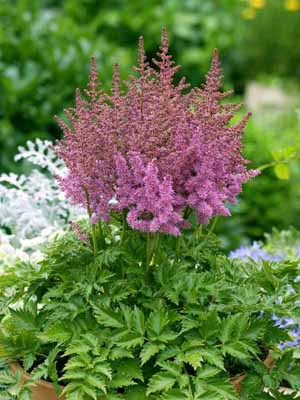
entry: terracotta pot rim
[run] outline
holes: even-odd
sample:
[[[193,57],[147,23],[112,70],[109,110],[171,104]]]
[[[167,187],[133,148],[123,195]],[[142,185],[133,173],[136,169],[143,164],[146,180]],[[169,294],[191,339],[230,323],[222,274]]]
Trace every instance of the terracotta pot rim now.
[[[14,372],[21,371],[25,379],[28,380],[31,378],[30,374],[25,371],[18,362],[10,362],[9,365],[13,373]],[[36,386],[40,386],[47,389],[54,389],[53,385],[51,382],[43,380],[38,380],[33,384]],[[60,387],[63,389],[63,386]]]

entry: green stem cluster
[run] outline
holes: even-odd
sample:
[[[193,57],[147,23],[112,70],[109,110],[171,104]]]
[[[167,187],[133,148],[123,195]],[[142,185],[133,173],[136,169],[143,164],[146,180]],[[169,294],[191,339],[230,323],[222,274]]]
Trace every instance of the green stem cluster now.
[[[149,278],[152,263],[155,263],[157,258],[159,246],[160,238],[160,233],[158,232],[154,234],[153,234],[149,232],[147,233],[146,246],[146,273]]]
[[[92,245],[94,257],[98,254],[99,248],[99,244],[101,248],[104,244],[104,239],[102,225],[100,221],[96,224],[91,223],[92,237]],[[84,191],[87,203],[87,210],[90,222],[92,216],[92,212],[89,195],[87,190],[85,188]]]

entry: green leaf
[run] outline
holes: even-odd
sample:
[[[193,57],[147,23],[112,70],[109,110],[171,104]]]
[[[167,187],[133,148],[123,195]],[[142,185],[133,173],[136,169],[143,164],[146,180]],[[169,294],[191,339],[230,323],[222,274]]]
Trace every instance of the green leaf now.
[[[164,400],[187,400],[191,399],[188,392],[186,391],[182,391],[179,389],[171,389],[173,390],[169,390],[168,393],[164,393],[161,395],[161,399]]]
[[[158,311],[152,312],[149,317],[147,324],[149,333],[153,335],[153,333],[155,337],[159,336],[160,334],[168,324],[169,323],[169,319],[167,311],[163,309],[161,309]]]
[[[220,369],[218,369],[213,367],[207,366],[203,366],[202,368],[198,368],[197,373],[197,377],[200,379],[206,380],[209,378],[213,377],[217,375],[221,372]]]
[[[121,347],[128,349],[143,345],[144,341],[144,337],[141,337],[139,333],[132,332],[134,333],[128,333],[118,338],[115,342],[117,344]]]
[[[117,328],[121,328],[123,327],[123,323],[121,318],[119,314],[107,309],[102,309],[94,307],[95,313],[95,317],[98,323],[101,324],[106,327]]]
[[[119,375],[121,374],[129,378],[133,378],[142,381],[144,380],[142,370],[138,360],[136,359],[129,359],[125,360],[117,361],[115,365],[116,370]]]
[[[106,386],[105,382],[97,377],[90,375],[88,376],[87,376],[85,381],[91,386],[99,389],[105,393],[106,391]]]
[[[240,345],[239,343],[231,343],[223,346],[222,345],[222,350],[223,354],[228,354],[240,360],[244,360],[248,358],[249,358],[249,353],[244,350]]]
[[[196,349],[198,348],[187,351],[184,355],[184,361],[188,363],[195,369],[197,369],[201,365],[204,360],[203,358],[202,349]]]
[[[163,362],[158,362],[157,365],[159,365],[163,370],[168,372],[172,375],[177,378],[182,374],[182,363],[178,364],[172,361],[161,361]]]
[[[163,391],[166,391],[172,388],[176,382],[176,378],[171,374],[167,372],[161,372],[156,374],[155,374],[150,378],[146,394],[148,395],[152,393]]]
[[[136,387],[131,387],[126,390],[125,397],[126,400],[145,400],[149,397],[146,396],[146,391],[144,387],[140,386],[134,386]]]
[[[240,314],[234,314],[236,315],[232,315],[228,316],[225,320],[224,318],[222,322],[221,332],[220,336],[219,336],[222,343],[227,343],[233,336],[234,338],[234,333],[238,328],[242,315]]]
[[[62,380],[66,381],[69,380],[83,380],[86,378],[87,374],[85,371],[80,371],[74,370],[76,371],[69,371],[63,374],[63,376],[59,379]]]
[[[203,357],[208,363],[217,367],[220,369],[224,370],[224,364],[222,355],[219,350],[215,350],[205,349],[202,353]]]
[[[25,356],[24,357],[23,362],[23,366],[26,371],[30,369],[33,365],[36,359],[36,356],[33,354],[29,354]]]
[[[128,350],[124,348],[118,347],[114,347],[111,351],[109,357],[111,360],[115,360],[125,358],[132,358],[134,357],[131,351]]]
[[[110,380],[112,379],[112,370],[109,364],[107,363],[98,363],[100,364],[96,364],[95,368],[94,366],[94,371],[98,372],[105,376]]]
[[[88,395],[88,397],[92,398],[93,400],[97,400],[97,394],[95,390],[84,384],[81,387],[81,389],[84,393]],[[107,391],[103,392],[106,393],[106,392]]]
[[[38,335],[38,337],[41,341],[46,343],[57,342],[59,343],[68,341],[71,337],[71,333],[69,329],[67,329],[66,324],[61,322],[58,322],[54,324],[45,329],[42,333]]]
[[[140,354],[141,362],[143,366],[152,356],[156,354],[162,349],[162,345],[154,344],[156,343],[151,343],[149,342],[143,346],[143,348]]]
[[[143,337],[145,333],[145,326],[144,315],[142,311],[140,310],[135,306],[133,314],[134,315],[134,319],[135,327],[136,331],[140,333]]]
[[[285,164],[278,164],[274,166],[274,171],[277,177],[282,180],[288,180],[290,177],[290,172],[289,167]]]
[[[284,379],[288,382],[292,389],[297,390],[299,390],[300,388],[300,372],[299,370],[297,371],[290,371],[286,373],[284,373]]]
[[[271,152],[272,156],[275,161],[280,161],[284,158],[282,150],[272,150]]]

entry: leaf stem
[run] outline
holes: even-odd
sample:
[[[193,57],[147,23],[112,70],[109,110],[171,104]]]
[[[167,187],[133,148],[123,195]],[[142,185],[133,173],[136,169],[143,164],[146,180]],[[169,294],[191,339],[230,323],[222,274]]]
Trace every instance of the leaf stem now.
[[[92,241],[93,253],[95,257],[98,251],[97,239],[96,226],[91,222],[92,212],[89,195],[88,191],[84,188],[85,197],[86,197],[87,206],[87,210],[91,226],[92,232]]]
[[[150,232],[147,232],[146,249],[146,272],[147,280],[149,280],[152,261],[154,261],[155,262],[157,257],[160,239],[160,235],[159,232],[155,234],[151,234]]]
[[[213,221],[208,231],[207,237],[208,236],[213,233],[214,230],[218,221],[218,217],[214,217],[216,218],[213,218]]]
[[[120,243],[123,244],[125,236],[126,228],[126,210],[123,210],[122,213],[122,231],[121,236]]]

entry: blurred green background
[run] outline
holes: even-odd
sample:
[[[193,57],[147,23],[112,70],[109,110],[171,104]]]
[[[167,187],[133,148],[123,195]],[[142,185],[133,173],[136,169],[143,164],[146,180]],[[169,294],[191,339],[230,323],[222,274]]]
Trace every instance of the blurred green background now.
[[[95,54],[104,86],[109,87],[111,76],[111,64],[117,61],[120,65],[121,75],[125,77],[136,59],[136,49],[139,35],[144,34],[146,51],[150,57],[155,54],[160,38],[161,26],[166,25],[169,32],[172,53],[176,61],[183,66],[179,75],[185,75],[193,85],[200,84],[208,68],[213,48],[219,47],[225,78],[225,87],[234,88],[238,98],[245,98],[247,108],[253,110],[253,119],[248,125],[245,140],[245,155],[251,160],[254,167],[268,163],[273,160],[274,152],[289,146],[297,146],[300,132],[299,105],[300,61],[300,0],[81,0],[0,0],[0,172],[19,171],[23,166],[14,163],[13,157],[19,145],[32,138],[58,138],[60,133],[53,116],[72,104],[75,87],[83,88],[87,82],[90,56]],[[273,168],[266,169],[262,175],[247,185],[239,203],[233,209],[233,217],[218,223],[218,231],[226,240],[229,247],[235,247],[244,237],[259,238],[274,226],[280,229],[293,224],[300,229],[300,192],[299,163],[297,159],[289,163],[289,179],[279,179]]]

